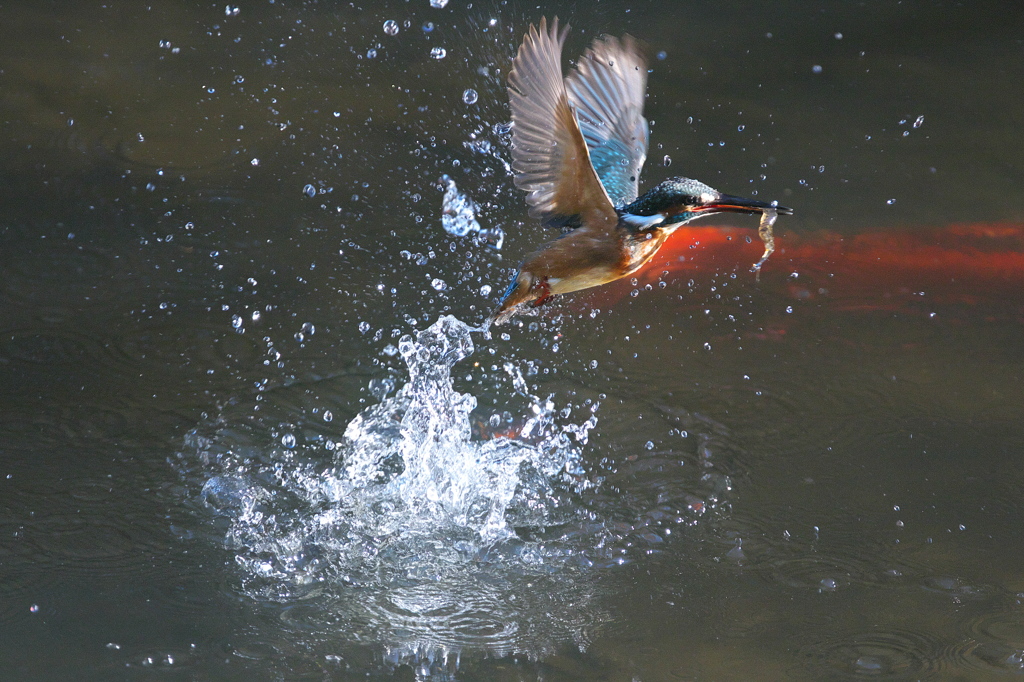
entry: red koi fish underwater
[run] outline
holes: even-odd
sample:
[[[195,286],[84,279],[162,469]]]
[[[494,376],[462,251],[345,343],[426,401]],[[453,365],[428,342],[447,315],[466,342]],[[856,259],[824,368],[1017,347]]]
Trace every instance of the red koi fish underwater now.
[[[592,302],[595,307],[605,307],[626,296],[632,289],[684,277],[710,283],[713,277],[736,272],[729,285],[732,293],[754,287],[799,301],[815,301],[833,311],[883,311],[930,314],[940,307],[956,306],[961,311],[969,309],[988,319],[1024,319],[1024,223],[975,223],[903,230],[869,231],[846,235],[828,231],[783,233],[773,257],[763,271],[760,283],[749,272],[749,264],[761,249],[755,230],[730,227],[683,226],[646,268],[634,274],[637,284],[628,281],[603,287]],[[707,305],[694,299],[692,305]]]

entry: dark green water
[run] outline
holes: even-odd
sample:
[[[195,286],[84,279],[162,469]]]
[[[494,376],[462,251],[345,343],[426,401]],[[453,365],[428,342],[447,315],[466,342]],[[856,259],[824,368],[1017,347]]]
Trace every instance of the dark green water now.
[[[556,14],[573,25],[565,57],[573,60],[597,34],[629,32],[649,43],[651,146],[642,189],[672,174],[691,175],[725,192],[778,200],[797,211],[777,224],[778,239],[816,233],[904,232],[963,222],[1023,221],[1024,41],[1013,2],[562,3],[344,3],[263,1],[250,3],[0,2],[0,678],[15,680],[428,679],[513,680],[994,679],[1024,674],[1022,297],[1006,296],[927,314],[865,302],[859,310],[792,300],[769,260],[762,289],[740,282],[738,296],[720,298],[732,269],[609,301],[601,292],[583,293],[486,341],[453,371],[457,390],[477,397],[481,412],[528,416],[530,401],[508,387],[504,362],[524,373],[529,394],[574,409],[560,424],[581,423],[596,400],[597,423],[579,450],[580,476],[601,484],[587,491],[562,490],[565,515],[525,543],[577,559],[494,558],[484,550],[456,577],[414,575],[415,565],[436,566],[430,551],[375,558],[373,581],[321,555],[315,588],[277,577],[272,551],[263,576],[252,538],[302,507],[272,475],[298,468],[281,437],[340,438],[350,420],[379,399],[379,381],[407,382],[406,366],[387,346],[449,313],[473,325],[487,316],[518,260],[549,235],[531,221],[506,169],[504,76],[528,22]],[[240,541],[202,490],[223,464],[203,457],[228,450],[272,496]],[[477,203],[479,223],[505,232],[501,251],[441,229],[441,177],[447,173]],[[417,603],[395,596],[424,584],[437,590]],[[325,550],[311,542],[295,555]]]

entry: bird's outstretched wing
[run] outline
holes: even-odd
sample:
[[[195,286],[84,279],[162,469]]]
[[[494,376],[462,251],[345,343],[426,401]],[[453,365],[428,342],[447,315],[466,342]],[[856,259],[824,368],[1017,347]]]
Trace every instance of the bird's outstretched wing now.
[[[569,102],[561,67],[561,51],[568,28],[559,32],[557,18],[549,25],[542,17],[539,28],[532,25],[524,38],[509,75],[509,94],[512,113],[512,166],[518,173],[515,179],[516,186],[527,192],[531,215],[551,225],[579,224],[586,228],[613,229],[618,220],[614,207],[592,164],[588,147]]]
[[[575,71],[570,74],[566,82],[570,103],[576,113],[580,128],[589,150],[594,168],[614,205],[620,206],[630,203],[637,197],[639,176],[647,154],[649,133],[643,110],[647,76],[647,64],[640,47],[631,36],[626,35],[621,40],[608,36],[598,39],[580,60]]]

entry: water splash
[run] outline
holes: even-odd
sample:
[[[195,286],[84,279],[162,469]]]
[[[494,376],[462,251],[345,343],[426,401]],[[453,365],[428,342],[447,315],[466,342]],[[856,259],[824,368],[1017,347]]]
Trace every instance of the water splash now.
[[[482,228],[476,218],[476,207],[474,202],[468,197],[460,192],[454,180],[445,174],[441,179],[445,189],[442,204],[442,225],[447,232],[456,236],[465,236],[473,232],[477,232]]]
[[[444,189],[444,195],[442,201],[442,226],[448,233],[461,237],[474,233],[478,234],[484,242],[496,250],[500,250],[503,244],[504,234],[500,227],[482,228],[476,217],[477,206],[468,196],[459,190],[454,180],[446,174],[440,178],[440,182]]]
[[[423,524],[467,531],[485,545],[513,536],[504,517],[521,482],[520,471],[529,468],[545,479],[575,465],[578,455],[567,433],[554,429],[551,401],[536,401],[536,412],[523,426],[521,432],[541,438],[541,446],[503,438],[473,441],[470,414],[476,406],[476,398],[453,390],[451,368],[474,351],[468,327],[449,315],[415,336],[402,337],[398,349],[410,372],[409,382],[393,397],[363,411],[348,425],[338,451],[342,471],[326,493],[334,504],[358,494],[374,504],[386,503],[399,514],[404,534]]]
[[[371,381],[370,392],[380,401],[349,420],[324,420],[326,406],[307,389],[287,386],[274,395],[263,392],[258,411],[220,415],[216,422],[192,431],[179,458],[185,477],[194,480],[206,524],[216,541],[222,541],[237,565],[239,590],[254,604],[279,610],[278,618],[304,650],[320,649],[334,657],[341,640],[383,647],[383,663],[409,662],[442,673],[457,665],[462,650],[543,657],[568,641],[584,649],[610,616],[603,595],[616,592],[613,569],[632,555],[658,552],[675,528],[693,525],[715,499],[713,492],[699,490],[714,478],[707,453],[689,457],[646,447],[644,453],[587,472],[580,453],[597,421],[586,399],[583,423],[567,423],[571,410],[557,411],[553,400],[533,395],[515,363],[504,363],[508,386],[505,412],[520,403],[522,418],[492,414],[485,438],[480,438],[476,397],[454,389],[452,369],[475,351],[470,327],[452,317],[442,317],[431,327],[400,339],[397,350],[408,367],[409,380],[397,390],[393,379]],[[622,500],[601,486],[605,478],[612,489],[629,488]],[[630,419],[622,442],[639,435]],[[332,417],[342,409],[330,404]]]
[[[586,630],[600,621],[579,571],[586,562],[582,548],[523,539],[548,527],[585,522],[583,506],[569,501],[589,484],[580,474],[580,449],[597,420],[592,416],[582,424],[557,424],[554,402],[530,395],[521,374],[509,363],[514,388],[530,405],[527,418],[517,426],[517,437],[476,438],[471,417],[477,398],[453,389],[452,367],[474,351],[470,327],[448,315],[423,331],[402,338],[398,345],[410,378],[398,391],[358,414],[335,442],[325,421],[289,427],[249,439],[238,426],[220,423],[212,435],[196,429],[186,440],[200,460],[205,479],[198,499],[225,527],[224,540],[242,571],[242,590],[256,601],[286,604],[316,596],[335,600],[347,590],[361,593],[341,600],[349,618],[365,629],[370,622],[377,641],[387,642],[388,655],[447,660],[444,654],[471,645],[496,652],[537,651],[567,640],[584,641]],[[527,598],[522,585],[542,578],[562,585]],[[321,614],[338,615],[326,607]]]

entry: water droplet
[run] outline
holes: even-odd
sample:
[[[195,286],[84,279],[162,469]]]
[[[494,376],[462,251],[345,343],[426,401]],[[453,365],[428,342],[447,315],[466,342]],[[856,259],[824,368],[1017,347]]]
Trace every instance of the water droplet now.
[[[432,32],[434,29],[434,25],[431,21],[427,21],[423,23],[422,28],[423,32],[428,33]]]
[[[371,325],[365,321],[359,322],[358,328],[360,332],[365,334],[371,329]]]
[[[475,216],[476,205],[470,198],[460,193],[454,181],[449,176],[445,176],[441,179],[445,186],[445,192],[442,202],[442,226],[448,232],[457,236],[465,236],[472,232],[478,232],[481,228]],[[426,264],[427,260],[421,257],[423,262],[415,261],[420,265]]]
[[[816,74],[819,74],[823,72],[823,67],[820,65],[816,65],[812,66],[812,72]]]
[[[667,57],[667,52],[665,51],[659,51],[655,57],[659,60],[665,60]]]
[[[650,451],[654,449],[655,445],[652,441],[647,441],[644,446],[646,450]]]
[[[920,128],[924,121],[924,115],[919,115],[912,124],[913,128]]]
[[[301,329],[302,333],[312,336],[315,332],[315,327],[312,323],[306,322],[302,324]]]
[[[392,20],[386,20],[383,25],[383,29],[386,34],[390,36],[394,36],[398,34],[400,29],[396,21]]]
[[[227,5],[225,9],[225,16],[236,16],[240,14],[240,8],[231,6],[232,5]]]
[[[323,420],[326,422],[331,422],[333,419],[333,415],[331,411],[327,410],[325,410],[323,414]]]
[[[238,315],[232,315],[232,326],[236,329],[242,328],[243,323],[243,318]]]
[[[294,435],[290,433],[285,433],[281,438],[281,442],[284,447],[290,449],[294,448],[296,444],[296,439]]]
[[[492,287],[489,285],[482,285],[479,291],[480,295],[485,297],[490,295],[492,291]]]
[[[434,289],[438,291],[442,291],[446,289],[447,285],[445,281],[439,278],[432,279],[431,285]]]
[[[841,32],[837,32],[834,34],[834,38],[838,40],[840,40],[843,38],[843,34]]]
[[[889,205],[892,205],[896,203],[896,200],[893,198],[889,199],[885,202]]]
[[[478,100],[478,93],[473,89],[466,89],[463,93],[462,97],[463,101],[467,104],[475,104]]]
[[[438,9],[443,8],[447,5],[449,0],[430,0],[430,7]]]
[[[431,49],[430,54],[431,57],[438,60],[445,58],[447,54],[445,48],[441,47],[435,47]]]
[[[373,48],[369,48],[365,56],[369,59],[373,59],[377,57],[377,50]]]
[[[662,162],[664,167],[668,167],[672,164],[672,160],[670,156],[666,154],[663,158]]]
[[[311,198],[316,196],[316,189],[312,184],[308,184],[303,187],[303,194]]]

